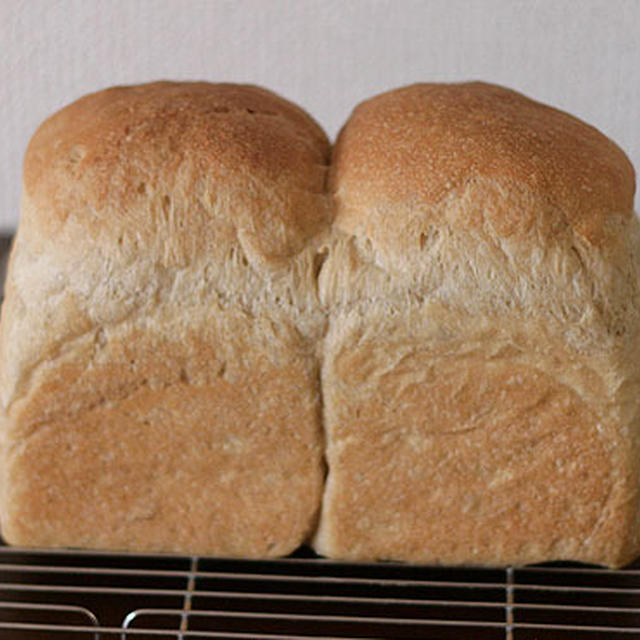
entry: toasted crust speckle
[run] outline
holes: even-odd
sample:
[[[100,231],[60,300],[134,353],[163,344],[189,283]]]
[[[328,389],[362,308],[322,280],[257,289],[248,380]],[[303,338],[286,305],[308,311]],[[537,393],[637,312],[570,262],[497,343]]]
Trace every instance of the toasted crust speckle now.
[[[167,239],[173,254],[210,251],[219,235],[248,235],[256,257],[269,263],[295,253],[326,221],[322,207],[308,205],[315,195],[323,193],[329,144],[320,127],[301,109],[270,92],[257,87],[227,84],[159,82],[131,87],[115,87],[83,97],[57,113],[42,124],[28,146],[24,166],[24,224],[35,227],[48,241],[55,240],[68,251],[77,245],[78,233],[99,238],[107,247],[117,241],[111,252],[118,253],[117,240],[134,227],[140,244],[147,245],[164,218],[174,223]],[[206,213],[230,198],[243,201],[235,219],[218,221]]]
[[[402,225],[404,220],[394,220],[394,209],[407,205],[424,208],[426,216],[437,217],[449,200],[455,199],[476,182],[493,186],[493,193],[482,199],[487,207],[499,206],[502,199],[519,195],[520,205],[504,212],[500,225],[503,235],[538,224],[540,202],[551,204],[570,226],[595,245],[602,241],[608,216],[615,214],[631,215],[635,185],[634,170],[626,156],[615,144],[594,128],[563,112],[529,99],[514,91],[478,82],[460,84],[417,84],[385,93],[365,101],[356,108],[340,135],[335,148],[331,184],[340,206],[337,226],[350,230],[367,224],[367,213],[370,208],[387,209],[388,226]]]

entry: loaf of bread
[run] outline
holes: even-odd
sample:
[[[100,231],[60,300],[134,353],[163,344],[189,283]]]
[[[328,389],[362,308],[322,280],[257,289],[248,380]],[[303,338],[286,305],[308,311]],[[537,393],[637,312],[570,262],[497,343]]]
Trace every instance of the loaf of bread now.
[[[574,560],[619,566],[640,552],[640,230],[633,212],[634,172],[623,152],[596,130],[572,117],[505,89],[480,83],[453,85],[421,84],[383,94],[358,106],[338,137],[326,185],[329,145],[320,128],[302,110],[259,88],[230,85],[156,83],[108,90],[84,98],[55,115],[39,129],[26,152],[22,217],[13,249],[0,328],[0,390],[3,408],[0,430],[0,521],[5,540],[24,545],[179,551],[230,556],[283,556],[310,538],[317,552],[338,559],[488,565]]]
[[[318,360],[315,353],[323,321],[316,299],[314,243],[330,224],[324,189],[329,147],[325,134],[305,112],[271,93],[255,87],[198,83],[156,83],[138,87],[109,89],[81,99],[46,121],[32,139],[25,158],[22,215],[10,263],[0,335],[2,419],[1,520],[4,539],[23,545],[181,551],[231,556],[287,555],[307,539],[316,524],[324,477]]]
[[[633,213],[634,171],[622,151],[594,129],[565,114],[499,87],[475,83],[458,85],[415,85],[376,97],[358,106],[337,140],[329,184],[335,199],[335,244],[320,277],[321,300],[332,311],[324,348],[322,382],[329,471],[316,547],[320,553],[344,559],[391,559],[425,563],[500,565],[568,559],[612,565],[624,564],[638,553],[640,544],[639,499],[640,470],[639,225]]]

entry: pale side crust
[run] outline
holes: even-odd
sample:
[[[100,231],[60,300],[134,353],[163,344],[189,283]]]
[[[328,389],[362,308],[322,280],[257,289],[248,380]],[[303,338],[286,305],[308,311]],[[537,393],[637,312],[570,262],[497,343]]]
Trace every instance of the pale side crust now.
[[[415,309],[410,317],[422,319],[423,329],[406,317],[393,321],[380,310],[369,309],[365,322],[356,313],[334,320],[340,328],[329,334],[323,371],[324,410],[329,474],[315,546],[320,553],[336,558],[355,560],[393,560],[440,564],[513,565],[568,559],[618,566],[632,560],[638,550],[638,488],[637,433],[633,436],[613,407],[607,389],[597,373],[602,364],[563,350],[562,344],[527,324],[509,330],[501,319],[471,319],[461,329],[459,313],[448,323],[446,310]]]
[[[244,313],[227,310],[210,319],[210,327],[192,327],[168,343],[165,333],[122,326],[79,341],[74,351],[61,358],[56,366],[38,373],[31,395],[12,406],[10,425],[5,425],[5,456],[3,464],[3,534],[12,544],[94,548],[192,552],[212,555],[257,557],[286,555],[298,547],[311,533],[315,525],[324,476],[318,378],[314,357],[290,336],[271,334],[267,351],[255,329],[269,320],[249,320]],[[281,401],[290,393],[297,399],[293,406]]]

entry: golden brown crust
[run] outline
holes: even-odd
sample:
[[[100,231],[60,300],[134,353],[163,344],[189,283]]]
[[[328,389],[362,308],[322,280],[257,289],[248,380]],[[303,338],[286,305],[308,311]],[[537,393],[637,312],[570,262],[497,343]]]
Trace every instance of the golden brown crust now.
[[[499,235],[506,236],[539,225],[540,203],[546,203],[573,229],[593,244],[599,244],[605,236],[607,220],[611,214],[631,215],[635,185],[634,170],[626,156],[616,145],[594,128],[565,113],[529,99],[513,91],[493,85],[476,82],[460,84],[416,84],[379,95],[358,105],[341,133],[335,147],[331,181],[338,203],[337,225],[349,232],[366,225],[371,208],[385,211],[384,228],[405,227],[406,221],[393,212],[408,206],[422,209],[424,216],[438,222],[438,212],[477,183],[490,186],[493,192],[480,198],[485,209],[502,208],[497,224]],[[519,207],[500,207],[503,198],[514,197],[519,192]],[[472,227],[480,222],[466,219],[465,224]],[[379,241],[382,245],[386,240],[382,233]]]
[[[73,251],[81,234],[97,237],[113,255],[123,251],[123,236],[135,229],[139,244],[165,260],[168,252],[176,254],[175,262],[189,252],[188,260],[215,247],[222,235],[247,234],[257,257],[269,262],[293,255],[325,222],[321,208],[307,203],[323,192],[329,144],[320,127],[301,109],[261,87],[227,84],[158,82],[139,86],[111,88],[83,97],[55,114],[42,124],[29,144],[24,163],[24,224],[35,227],[43,236]],[[209,213],[230,198],[243,201],[236,218],[219,220]],[[163,224],[172,228],[165,239],[169,247],[154,247],[151,239]]]

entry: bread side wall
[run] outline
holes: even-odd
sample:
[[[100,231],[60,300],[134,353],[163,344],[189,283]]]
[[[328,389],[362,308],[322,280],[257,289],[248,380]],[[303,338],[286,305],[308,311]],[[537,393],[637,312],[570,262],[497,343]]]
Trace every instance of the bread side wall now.
[[[29,393],[12,405],[4,435],[3,533],[10,542],[31,545],[179,551],[238,556],[264,556],[289,554],[310,534],[317,516],[324,475],[317,365],[307,342],[283,315],[259,313],[255,317],[236,307],[183,305],[180,316],[172,318],[165,313],[176,308],[171,303],[153,313],[74,341],[60,358],[36,370]],[[294,406],[281,400],[290,395],[296,399]]]
[[[339,232],[320,278],[321,297],[331,312],[322,373],[329,473],[316,545],[320,552],[337,557],[482,564],[526,563],[556,558],[617,565],[632,559],[639,549],[637,495],[639,422],[636,402],[639,378],[633,354],[638,354],[638,222],[634,219],[622,228],[614,228],[608,249],[595,249],[566,229],[543,241],[487,237],[487,229],[468,229],[447,225],[416,225],[423,212],[407,211],[407,228],[396,231],[408,250],[388,256],[359,228],[352,235]]]

